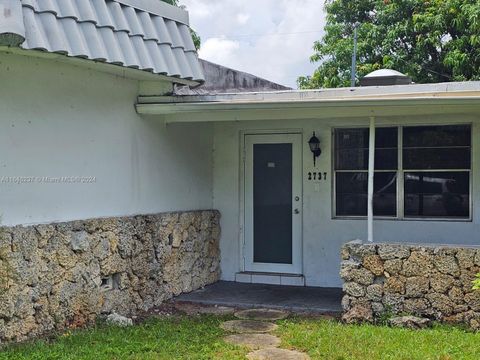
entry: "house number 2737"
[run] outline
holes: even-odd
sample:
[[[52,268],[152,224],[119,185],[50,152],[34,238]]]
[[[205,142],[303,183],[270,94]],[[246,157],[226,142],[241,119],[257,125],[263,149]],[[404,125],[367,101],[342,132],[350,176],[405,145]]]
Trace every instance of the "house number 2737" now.
[[[308,175],[308,180],[312,180],[323,181],[327,180],[327,172],[309,172]]]

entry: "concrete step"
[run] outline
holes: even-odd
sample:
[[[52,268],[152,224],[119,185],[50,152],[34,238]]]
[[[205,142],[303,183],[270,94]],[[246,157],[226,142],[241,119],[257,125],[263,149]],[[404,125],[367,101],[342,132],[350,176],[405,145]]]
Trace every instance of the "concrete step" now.
[[[293,274],[276,273],[254,272],[238,272],[235,277],[235,281],[241,283],[264,284],[274,285],[297,286],[305,286],[305,279],[303,275]]]

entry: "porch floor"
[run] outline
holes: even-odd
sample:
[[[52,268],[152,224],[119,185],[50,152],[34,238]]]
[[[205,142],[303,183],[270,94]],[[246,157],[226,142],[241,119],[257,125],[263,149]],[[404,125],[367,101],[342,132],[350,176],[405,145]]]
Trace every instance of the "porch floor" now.
[[[297,312],[326,313],[336,314],[342,312],[341,304],[342,290],[338,288],[300,287],[272,285],[254,284],[220,281],[202,289],[186,294],[181,295],[175,299],[175,301],[206,305],[211,305],[226,306],[240,308],[257,308],[261,307],[282,309]]]

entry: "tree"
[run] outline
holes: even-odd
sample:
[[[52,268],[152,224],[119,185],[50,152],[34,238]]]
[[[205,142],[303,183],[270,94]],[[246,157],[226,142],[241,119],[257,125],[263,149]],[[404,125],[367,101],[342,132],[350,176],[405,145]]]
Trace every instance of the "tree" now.
[[[326,0],[325,6],[327,21],[323,38],[314,44],[314,53],[311,57],[311,62],[320,62],[319,66],[312,76],[300,77],[297,82],[300,88],[338,87],[349,86],[351,74],[351,59],[353,48],[353,25],[358,22],[358,31],[357,80],[373,70],[384,68],[391,68],[409,75],[417,83],[476,80],[480,79],[480,1],[474,0]]]
[[[199,50],[201,45],[201,39],[199,35],[194,30],[190,28],[190,30],[194,44],[197,50]],[[161,0],[171,5],[178,6],[179,6],[178,0]]]

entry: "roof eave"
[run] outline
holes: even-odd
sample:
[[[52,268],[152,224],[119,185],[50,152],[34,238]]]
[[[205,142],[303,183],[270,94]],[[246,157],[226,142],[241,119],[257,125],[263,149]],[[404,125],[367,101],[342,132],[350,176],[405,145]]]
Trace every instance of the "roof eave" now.
[[[424,97],[419,97],[367,99],[341,99],[319,100],[263,101],[227,101],[193,102],[149,103],[144,103],[140,102],[136,104],[137,111],[142,114],[168,114],[180,112],[214,111],[223,110],[248,110],[267,109],[290,108],[306,108],[339,107],[352,106],[356,107],[373,106],[389,106],[402,104],[408,106],[416,106],[436,104],[439,105],[468,105],[475,104],[480,105],[480,96],[447,97],[426,96]]]
[[[6,53],[56,61],[76,66],[117,76],[128,79],[143,81],[163,81],[195,87],[201,84],[201,82],[175,77],[171,77],[139,69],[131,68],[99,61],[67,56],[62,54],[47,52],[36,50],[28,50],[12,47],[0,46],[0,53]]]
[[[159,115],[167,122],[208,122],[231,121],[260,120],[276,120],[310,118],[320,119],[343,118],[356,118],[364,116],[392,116],[460,113],[473,114],[480,112],[480,96],[445,96],[441,97],[435,96],[412,97],[397,98],[314,100],[260,101],[230,101],[179,103],[136,103],[136,111],[142,115]]]

